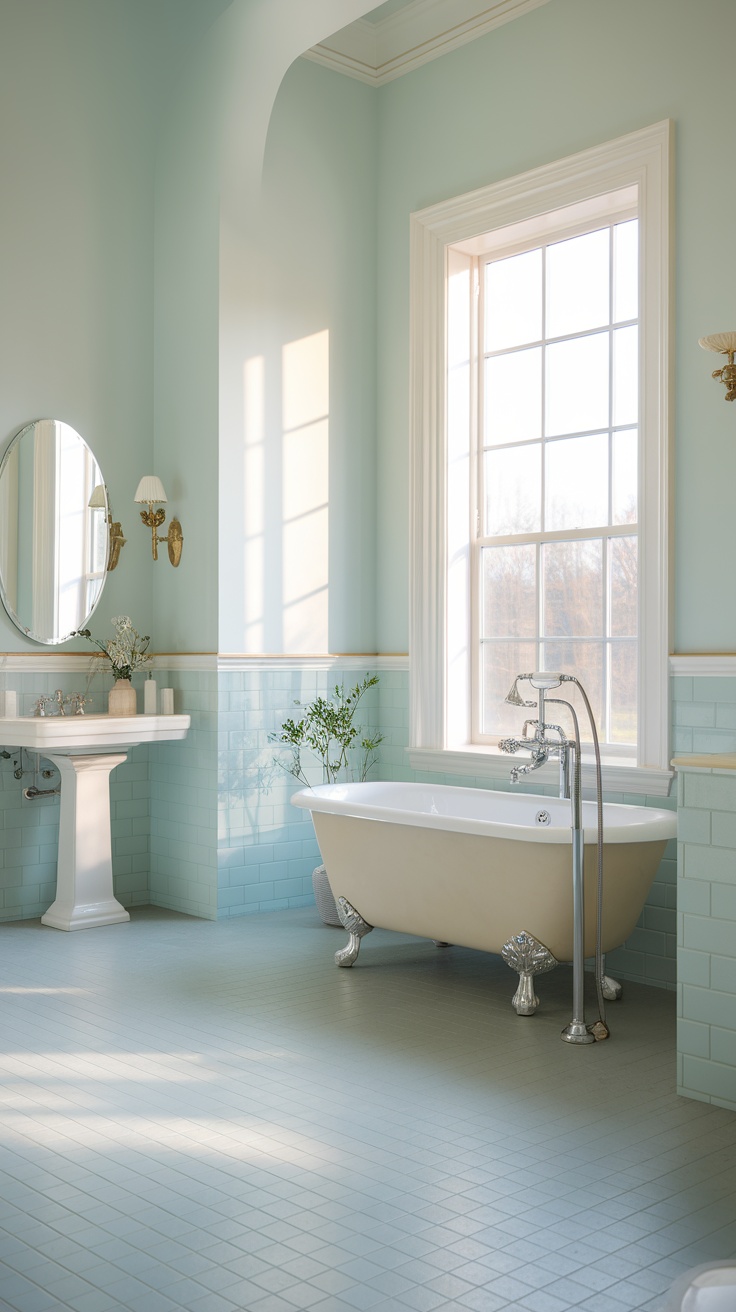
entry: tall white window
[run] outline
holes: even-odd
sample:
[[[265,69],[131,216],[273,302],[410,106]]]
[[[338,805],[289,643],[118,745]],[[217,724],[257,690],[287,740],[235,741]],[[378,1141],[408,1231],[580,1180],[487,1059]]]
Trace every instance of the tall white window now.
[[[477,499],[472,555],[471,609],[474,623],[473,740],[487,743],[518,728],[518,712],[505,704],[504,697],[518,671],[559,669],[577,674],[593,703],[601,741],[627,751],[637,742],[638,375],[638,217],[621,217],[570,237],[533,245],[507,230],[505,250],[475,257],[473,269],[478,319],[478,419],[474,435]]]
[[[413,364],[412,748],[417,765],[474,774],[508,772],[494,749],[500,735],[520,730],[519,712],[503,700],[517,673],[540,668],[577,673],[591,698],[609,766],[608,787],[655,792],[667,787],[668,501],[667,377],[669,125],[665,124],[413,215],[412,310]]]

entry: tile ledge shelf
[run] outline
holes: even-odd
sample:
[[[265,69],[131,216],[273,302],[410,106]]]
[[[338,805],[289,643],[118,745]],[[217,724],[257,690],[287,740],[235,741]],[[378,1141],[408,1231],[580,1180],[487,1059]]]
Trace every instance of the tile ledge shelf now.
[[[672,764],[675,769],[736,770],[736,753],[714,753],[712,754],[684,754],[673,759]]]
[[[411,767],[418,771],[470,777],[487,781],[508,780],[512,764],[509,756],[492,747],[465,746],[455,749],[408,747],[406,751]],[[638,766],[627,758],[609,759],[602,762],[603,786],[605,793],[633,793],[668,798],[674,775],[672,769]],[[559,766],[550,762],[534,773],[536,777],[526,780],[527,787],[558,789]],[[595,774],[593,762],[585,755],[582,762],[582,781],[584,790],[595,788]]]
[[[368,662],[377,669],[409,669],[409,656],[404,653],[257,653],[199,652],[153,653],[152,669],[231,670],[240,668],[250,670],[291,667],[348,668]],[[88,671],[98,656],[96,652],[30,651],[0,652],[0,674],[15,672]],[[709,653],[676,653],[668,656],[669,670],[672,675],[723,676],[736,676],[736,653]]]
[[[383,670],[409,670],[409,657],[403,653],[277,654],[250,655],[197,652],[169,653],[152,653],[151,671],[172,670],[218,673],[224,672],[308,669],[333,671],[366,669],[379,672]],[[96,653],[28,651],[28,652],[0,653],[0,676],[16,673],[83,673],[107,674],[102,657]]]
[[[683,676],[693,675],[698,677],[709,676],[715,677],[724,676],[736,676],[736,653],[709,653],[679,653],[671,654],[669,658],[669,670],[672,675]]]

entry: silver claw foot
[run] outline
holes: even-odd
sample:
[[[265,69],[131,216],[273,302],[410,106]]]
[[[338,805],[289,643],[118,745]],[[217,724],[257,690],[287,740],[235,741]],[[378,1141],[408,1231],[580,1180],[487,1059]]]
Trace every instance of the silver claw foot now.
[[[335,962],[340,967],[348,968],[353,965],[358,956],[362,937],[371,932],[374,927],[364,920],[351,904],[344,897],[337,897],[336,906],[341,923],[350,935],[348,945],[335,953]]]
[[[621,983],[604,973],[601,978],[601,986],[604,999],[608,1001],[616,1001],[621,998],[623,990]]]
[[[534,989],[533,977],[537,974],[544,973],[555,968],[559,963],[550,951],[530,934],[523,931],[518,935],[514,936],[504,944],[501,950],[501,956],[508,966],[519,973],[519,986],[512,1000],[512,1004],[518,1015],[533,1015],[540,1003]]]

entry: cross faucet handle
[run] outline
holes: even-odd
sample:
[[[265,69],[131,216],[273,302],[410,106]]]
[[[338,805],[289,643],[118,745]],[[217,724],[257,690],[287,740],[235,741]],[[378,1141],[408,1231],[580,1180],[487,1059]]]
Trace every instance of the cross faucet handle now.
[[[52,704],[54,700],[54,698],[47,696],[42,696],[35,701],[34,708],[34,716],[41,717],[46,717],[46,706]]]
[[[514,754],[522,745],[519,741],[512,738],[499,740],[498,747],[502,752]]]

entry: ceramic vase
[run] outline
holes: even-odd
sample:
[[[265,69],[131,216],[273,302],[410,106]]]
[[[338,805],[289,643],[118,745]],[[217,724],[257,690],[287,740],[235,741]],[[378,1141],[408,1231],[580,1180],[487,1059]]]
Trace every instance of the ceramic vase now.
[[[112,716],[135,716],[137,712],[137,699],[136,692],[129,679],[118,679],[108,694],[108,714]]]

